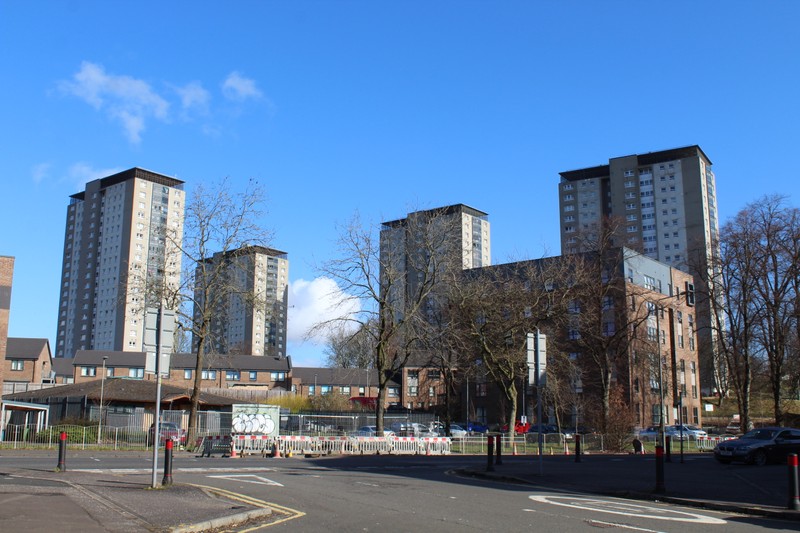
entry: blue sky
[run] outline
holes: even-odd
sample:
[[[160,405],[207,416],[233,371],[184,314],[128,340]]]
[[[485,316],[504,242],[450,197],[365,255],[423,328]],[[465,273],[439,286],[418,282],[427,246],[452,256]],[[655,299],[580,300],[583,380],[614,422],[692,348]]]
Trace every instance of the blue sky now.
[[[559,254],[557,183],[561,171],[603,164],[611,157],[699,144],[715,165],[721,222],[764,194],[785,194],[796,206],[798,187],[791,161],[799,146],[800,2],[489,1],[237,1],[0,1],[0,97],[4,203],[0,210],[0,254],[16,257],[9,335],[22,337],[55,338],[65,214],[70,195],[82,190],[86,181],[137,166],[185,180],[188,193],[198,182],[213,183],[226,176],[236,185],[256,177],[269,194],[265,224],[275,232],[274,247],[289,252],[292,285],[289,352],[296,366],[320,365],[322,346],[302,340],[304,326],[318,318],[323,282],[314,266],[336,256],[336,224],[344,224],[357,212],[371,223],[400,218],[410,211],[463,202],[490,214],[493,263]]]

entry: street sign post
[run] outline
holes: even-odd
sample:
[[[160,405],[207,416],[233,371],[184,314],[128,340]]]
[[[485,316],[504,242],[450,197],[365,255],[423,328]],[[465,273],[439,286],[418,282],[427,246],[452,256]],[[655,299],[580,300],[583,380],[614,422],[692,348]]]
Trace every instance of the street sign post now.
[[[175,312],[171,310],[165,310],[163,304],[159,309],[149,308],[145,310],[145,329],[143,343],[145,352],[147,353],[146,360],[145,372],[155,374],[157,382],[155,404],[153,444],[152,488],[157,488],[158,449],[161,438],[160,425],[160,412],[162,377],[164,374],[169,375],[170,365],[170,357],[173,351],[175,323]]]

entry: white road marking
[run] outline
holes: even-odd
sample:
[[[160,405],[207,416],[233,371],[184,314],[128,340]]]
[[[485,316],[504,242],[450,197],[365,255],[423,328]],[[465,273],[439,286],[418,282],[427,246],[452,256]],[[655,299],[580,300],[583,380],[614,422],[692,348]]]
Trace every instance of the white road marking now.
[[[283,487],[282,484],[266,478],[252,474],[231,474],[229,475],[210,475],[206,477],[212,478],[225,479],[242,482],[249,483]],[[253,479],[246,479],[251,478]]]
[[[620,523],[607,522],[594,520],[589,520],[588,523],[592,525],[596,525],[606,527],[612,527],[616,528],[627,529],[649,533],[664,533],[657,530],[653,530],[645,528],[641,528]]]
[[[592,511],[635,517],[713,525],[727,524],[725,520],[715,518],[695,513],[684,512],[671,509],[648,506],[619,501],[605,500],[569,496],[531,495],[530,499],[537,502]]]
[[[213,468],[191,467],[184,467],[180,468],[173,468],[173,472],[192,473],[225,472],[272,472],[276,470],[272,468],[254,467],[250,468],[246,467],[240,468]],[[70,469],[71,472],[97,473],[132,474],[148,473],[152,472],[152,467],[148,468],[118,468],[102,469],[98,468],[90,469]]]

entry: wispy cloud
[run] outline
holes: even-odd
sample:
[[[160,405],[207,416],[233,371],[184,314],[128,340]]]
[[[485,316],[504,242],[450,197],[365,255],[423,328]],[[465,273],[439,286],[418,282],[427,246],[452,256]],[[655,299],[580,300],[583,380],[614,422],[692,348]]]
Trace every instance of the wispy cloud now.
[[[58,87],[64,93],[80,99],[122,126],[124,133],[132,144],[140,143],[149,121],[155,120],[167,123],[178,113],[184,122],[196,122],[205,134],[215,136],[220,134],[219,126],[214,122],[216,113],[212,107],[212,95],[199,80],[181,84],[175,84],[164,80],[162,95],[146,81],[127,75],[110,74],[102,65],[85,60],[71,79],[59,81]],[[239,104],[249,101],[266,101],[255,80],[243,76],[234,70],[220,84],[223,99]],[[237,108],[234,117],[243,110]],[[266,100],[269,107],[272,102]]]
[[[31,170],[31,176],[34,183],[38,185],[39,184],[49,177],[51,166],[49,163],[40,163],[33,166]]]
[[[357,301],[343,299],[343,292],[332,279],[321,277],[310,281],[301,279],[294,281],[290,285],[287,340],[297,342],[309,341],[314,344],[323,345],[327,340],[324,332],[318,332],[309,339],[309,332],[315,325],[331,319],[343,317],[356,313],[361,310]]]
[[[227,78],[223,81],[222,88],[223,95],[230,100],[237,101],[243,101],[249,99],[261,99],[262,93],[258,88],[255,81],[251,79],[243,77],[239,72],[235,71],[229,74]]]
[[[193,81],[181,87],[177,86],[173,87],[180,99],[182,108],[184,112],[198,112],[204,114],[208,112],[211,95],[202,85],[199,81]]]
[[[67,172],[67,179],[76,186],[78,190],[83,190],[88,182],[115,174],[124,170],[120,168],[93,168],[90,164],[79,162],[72,165]]]
[[[99,111],[107,113],[109,117],[120,122],[129,140],[133,143],[139,143],[148,118],[167,121],[169,109],[169,103],[154,91],[147,82],[129,76],[108,74],[101,65],[84,61],[80,69],[71,80],[61,82],[60,88],[67,93],[82,99]]]

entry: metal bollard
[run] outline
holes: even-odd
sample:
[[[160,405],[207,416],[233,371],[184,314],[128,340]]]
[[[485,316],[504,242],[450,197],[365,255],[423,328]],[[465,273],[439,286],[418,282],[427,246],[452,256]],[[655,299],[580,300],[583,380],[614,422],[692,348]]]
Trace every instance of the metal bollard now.
[[[494,438],[492,435],[488,435],[487,438],[487,472],[491,472],[494,471],[493,456],[494,458]]]
[[[173,484],[172,475],[173,441],[174,440],[170,438],[165,441],[165,453],[164,472],[164,476],[162,480],[162,486],[169,486]]]
[[[787,458],[788,470],[788,490],[789,494],[788,509],[797,511],[800,510],[800,482],[798,476],[798,454],[789,454]]]
[[[498,465],[502,465],[501,451],[502,445],[502,434],[498,434],[497,436],[496,434],[496,459],[495,464]]]
[[[575,436],[575,462],[580,464],[581,460],[581,435],[576,433]]]
[[[671,436],[667,435],[665,438],[666,449],[665,450],[665,462],[671,462]]]
[[[66,471],[65,461],[66,455],[67,434],[65,431],[61,431],[59,439],[59,452],[57,470],[58,472],[62,472]]]
[[[656,467],[656,484],[654,492],[659,493],[665,493],[664,472],[664,447],[658,444],[655,449]]]

